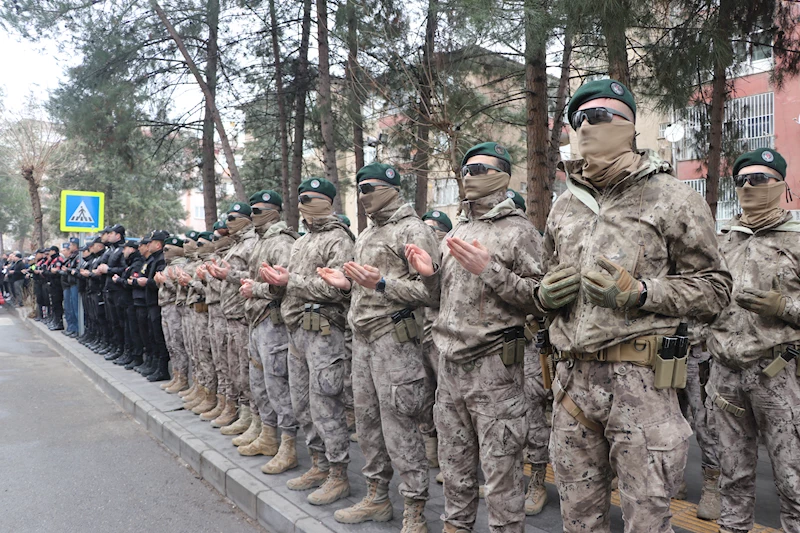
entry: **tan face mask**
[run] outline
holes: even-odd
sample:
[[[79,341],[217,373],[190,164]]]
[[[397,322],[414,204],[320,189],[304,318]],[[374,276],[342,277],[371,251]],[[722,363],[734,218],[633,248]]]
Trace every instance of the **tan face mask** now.
[[[785,216],[785,210],[780,207],[780,201],[787,188],[785,182],[754,186],[748,184],[736,190],[743,213],[740,219],[741,224],[751,229],[758,229],[769,226],[778,222]]]
[[[301,203],[298,203],[298,208],[301,215],[304,220],[309,223],[312,223],[316,220],[331,216],[333,212],[332,209],[332,201],[325,199],[316,197],[312,197],[310,202],[305,204]]]
[[[184,249],[176,246],[169,245],[164,248],[164,257],[166,261],[179,257],[184,257],[185,253]]]
[[[597,188],[603,188],[617,183],[638,170],[641,165],[641,155],[634,152],[632,148],[635,135],[635,124],[624,120],[616,120],[609,123],[603,123],[592,125],[586,121],[577,131],[579,150],[584,160],[582,172],[582,177]]]
[[[249,219],[244,217],[240,217],[226,223],[230,234],[236,234],[240,232],[252,222]]]
[[[359,199],[363,206],[366,213],[371,214],[379,211],[390,204],[394,200],[398,197],[399,193],[397,190],[391,187],[378,187],[373,192],[359,195]]]
[[[498,191],[507,189],[510,181],[510,175],[504,172],[500,172],[495,174],[489,174],[477,176],[466,176],[464,179],[465,198],[471,201],[479,199]]]
[[[185,242],[183,247],[185,255],[192,255],[197,253],[198,247],[197,243],[193,240],[190,239]]]
[[[252,214],[252,221],[255,227],[259,228],[264,226],[268,224],[274,223],[280,220],[280,213],[277,209],[264,208],[261,214],[255,215],[257,214]]]

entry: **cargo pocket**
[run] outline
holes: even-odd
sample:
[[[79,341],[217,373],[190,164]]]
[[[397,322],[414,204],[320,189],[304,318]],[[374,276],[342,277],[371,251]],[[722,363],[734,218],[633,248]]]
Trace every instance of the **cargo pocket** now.
[[[650,497],[665,498],[671,498],[677,489],[683,476],[688,456],[689,438],[692,432],[691,427],[687,421],[681,417],[675,417],[670,419],[642,427],[647,452],[646,453],[646,495]]]
[[[320,368],[317,372],[317,379],[321,395],[328,396],[338,396],[343,390],[345,367],[345,363],[344,359],[338,359]]]
[[[527,401],[523,393],[508,399],[494,402],[479,403],[475,405],[475,409],[481,419],[482,428],[481,447],[489,448],[491,456],[513,456],[520,452],[525,443],[528,429],[526,415]]]
[[[288,377],[288,365],[286,344],[273,350],[268,355],[267,365],[264,369],[271,375],[281,377]]]
[[[427,396],[427,389],[425,381],[426,375],[424,367],[420,364],[411,368],[407,368],[395,370],[389,372],[391,396],[391,401],[394,408],[399,414],[410,417],[416,417],[421,411]]]

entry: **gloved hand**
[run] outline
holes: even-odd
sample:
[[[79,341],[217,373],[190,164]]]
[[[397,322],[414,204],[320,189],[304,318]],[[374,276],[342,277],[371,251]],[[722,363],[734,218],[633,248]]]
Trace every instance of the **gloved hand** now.
[[[780,283],[777,278],[773,278],[771,291],[765,291],[749,288],[743,289],[741,293],[735,296],[735,301],[740,307],[764,317],[773,317],[782,315],[785,309],[786,303],[786,298],[782,293],[780,289]]]
[[[631,307],[635,307],[638,303],[641,287],[640,282],[632,277],[630,273],[621,266],[611,261],[604,256],[599,256],[596,260],[599,267],[607,272],[591,271],[584,274],[581,283],[584,292],[590,301],[595,305],[613,309]]]
[[[540,302],[545,308],[553,310],[564,306],[575,300],[580,288],[580,274],[574,267],[561,264],[546,274],[541,281],[538,292],[538,297]]]

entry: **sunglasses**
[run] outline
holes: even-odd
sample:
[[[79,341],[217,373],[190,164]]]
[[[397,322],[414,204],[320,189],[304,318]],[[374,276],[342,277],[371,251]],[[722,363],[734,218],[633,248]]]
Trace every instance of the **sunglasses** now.
[[[598,107],[596,108],[589,108],[577,111],[571,117],[571,124],[574,130],[578,130],[581,126],[584,120],[588,120],[590,125],[594,125],[600,123],[610,123],[615,115],[630,122],[630,120],[622,113],[610,108],[602,107]]]
[[[778,179],[776,176],[764,173],[750,173],[748,174],[741,174],[734,177],[734,181],[735,187],[740,188],[744,186],[745,182],[751,183],[751,186],[756,186],[768,183],[770,179]]]
[[[497,167],[483,163],[474,163],[470,164],[463,165],[461,172],[463,178],[468,174],[472,176],[486,175],[490,169],[500,172],[504,172],[503,170]]]
[[[244,218],[246,217],[238,216],[233,214],[229,214],[227,217],[227,221],[230,222],[231,222],[240,218]]]
[[[266,208],[252,207],[251,209],[253,214],[258,215],[274,210],[275,209]]]
[[[385,185],[387,186],[381,185],[377,185],[370,183],[362,183],[358,185],[358,189],[361,194],[367,194],[371,193],[380,188],[388,188],[391,186]]]
[[[313,199],[313,197],[306,195],[300,195],[298,201],[302,204],[306,204],[310,203]]]

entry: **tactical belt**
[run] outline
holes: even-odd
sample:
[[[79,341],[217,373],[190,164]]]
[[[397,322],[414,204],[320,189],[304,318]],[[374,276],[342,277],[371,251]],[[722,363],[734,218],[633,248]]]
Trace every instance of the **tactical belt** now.
[[[204,302],[198,302],[192,305],[194,305],[194,310],[198,313],[207,313],[208,311],[208,306],[209,305]]]
[[[331,334],[331,328],[329,320],[321,314],[321,304],[304,303],[304,309],[301,327],[307,331],[319,331],[321,335],[326,336]]]
[[[653,366],[654,360],[662,341],[663,336],[655,335],[641,337],[593,352],[582,352],[556,351],[554,357],[556,361],[569,360],[609,362],[613,363],[628,362],[642,366]]]
[[[738,418],[742,417],[745,413],[745,409],[737,406],[724,399],[716,390],[709,386],[711,394],[711,400],[713,404],[722,410],[729,413]]]
[[[252,365],[256,367],[257,369],[262,370],[264,368],[261,362],[252,357],[250,357],[250,361]]]
[[[554,395],[554,404],[561,404],[570,416],[587,428],[595,432],[603,434],[604,430],[603,425],[589,419],[578,405],[571,398],[564,389],[559,380],[555,378],[552,383],[552,388]]]

